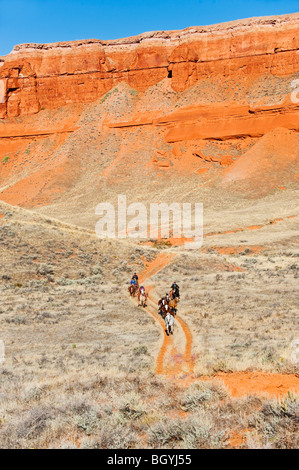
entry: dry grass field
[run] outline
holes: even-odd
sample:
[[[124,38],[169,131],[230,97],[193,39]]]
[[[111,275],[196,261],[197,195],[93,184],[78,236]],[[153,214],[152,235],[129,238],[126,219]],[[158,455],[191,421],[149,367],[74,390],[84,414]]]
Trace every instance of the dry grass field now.
[[[253,368],[272,372],[291,371],[293,367],[289,360],[291,342],[298,337],[298,251],[296,246],[290,246],[286,251],[281,247],[269,247],[256,255],[247,247],[239,254],[223,255],[214,252],[198,255],[185,254],[180,256],[160,273],[152,278],[157,290],[163,295],[170,286],[168,280],[177,280],[183,293],[179,307],[179,314],[187,323],[192,331],[193,341],[193,353],[196,357],[196,369],[198,374],[208,374],[219,371],[242,370]]]
[[[1,239],[0,338],[5,343],[5,360],[0,366],[0,448],[293,448],[298,447],[298,366],[290,361],[290,343],[299,335],[296,320],[298,272],[298,247],[294,239],[270,245],[255,253],[246,247],[239,253],[223,254],[210,247],[198,253],[170,249],[161,242],[158,249],[130,242],[100,241],[92,232],[1,203],[0,235]],[[173,338],[166,337],[157,312],[156,298],[166,293],[174,279],[180,285],[181,295]],[[127,284],[133,271],[140,273],[150,295],[147,309],[140,308],[128,295]],[[251,390],[241,380],[232,386],[227,378],[253,372],[277,374],[279,383],[271,387],[271,377]]]

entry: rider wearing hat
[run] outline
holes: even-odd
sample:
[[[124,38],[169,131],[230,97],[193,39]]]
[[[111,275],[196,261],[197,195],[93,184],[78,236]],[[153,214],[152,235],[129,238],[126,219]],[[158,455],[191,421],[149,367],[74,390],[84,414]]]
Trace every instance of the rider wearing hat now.
[[[172,292],[172,296],[173,298],[176,297],[180,298],[179,287],[175,281],[171,286]]]
[[[131,280],[131,284],[139,285],[138,284],[138,275],[135,273],[134,273]]]
[[[145,295],[145,290],[144,286],[140,286],[138,294],[138,300],[140,300],[140,295]]]

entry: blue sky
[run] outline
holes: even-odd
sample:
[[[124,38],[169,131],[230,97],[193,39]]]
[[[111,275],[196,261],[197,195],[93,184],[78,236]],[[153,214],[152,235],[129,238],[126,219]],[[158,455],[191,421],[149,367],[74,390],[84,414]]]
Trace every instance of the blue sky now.
[[[181,29],[191,26],[211,24],[249,17],[284,14],[299,11],[299,0],[252,0],[248,1],[202,0],[60,0],[0,0],[0,56],[9,53],[16,44],[33,42],[40,43],[96,38],[97,39],[113,39],[135,35],[147,31]]]

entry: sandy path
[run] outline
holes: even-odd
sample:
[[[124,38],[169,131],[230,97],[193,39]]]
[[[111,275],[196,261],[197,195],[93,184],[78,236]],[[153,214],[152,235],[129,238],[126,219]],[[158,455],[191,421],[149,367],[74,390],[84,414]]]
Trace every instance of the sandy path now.
[[[173,336],[167,336],[165,332],[165,322],[157,312],[158,295],[154,292],[154,287],[151,283],[151,278],[174,260],[177,254],[169,251],[161,253],[152,261],[146,264],[146,268],[140,274],[139,278],[149,294],[146,310],[160,325],[163,331],[163,337],[156,362],[156,373],[165,375],[171,380],[175,380],[177,384],[184,386],[188,386],[196,380],[219,380],[226,386],[233,397],[240,397],[252,394],[281,398],[289,392],[295,393],[299,393],[299,374],[291,374],[269,373],[259,371],[252,371],[225,373],[218,373],[212,376],[195,377],[193,373],[192,346],[192,335],[189,326],[178,314],[175,318],[175,328]]]
[[[148,300],[146,309],[155,319],[160,325],[163,331],[163,338],[156,364],[156,373],[166,375],[170,378],[176,379],[179,376],[193,373],[193,365],[191,353],[192,347],[192,337],[191,332],[187,324],[180,318],[179,313],[175,318],[174,334],[168,337],[165,332],[165,322],[158,313],[157,305],[159,297],[155,292],[153,287],[150,283],[151,278],[169,264],[176,257],[176,253],[166,252],[159,254],[153,261],[149,262],[144,270],[140,273],[139,280],[145,286],[148,293]]]

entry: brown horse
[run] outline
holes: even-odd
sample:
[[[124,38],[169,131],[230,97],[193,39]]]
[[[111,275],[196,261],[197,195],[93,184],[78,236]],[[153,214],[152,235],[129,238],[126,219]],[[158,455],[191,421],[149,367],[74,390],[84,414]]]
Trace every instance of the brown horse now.
[[[169,305],[166,303],[167,304],[163,305],[159,311],[160,315],[161,313],[162,318],[164,318],[165,320],[166,315],[171,312]]]
[[[172,300],[171,300],[168,305],[169,305],[170,311],[172,313],[176,314],[177,312],[177,303],[178,303],[176,298]]]
[[[128,288],[130,295],[134,297],[138,289],[138,285],[131,284]]]
[[[163,298],[161,298],[160,300],[159,298],[158,304],[158,308],[159,312],[161,311],[165,304],[165,302]]]
[[[167,295],[163,297],[158,301],[158,312],[161,313],[161,311],[167,304],[168,306],[168,304],[170,300],[169,294],[165,294]]]

